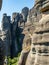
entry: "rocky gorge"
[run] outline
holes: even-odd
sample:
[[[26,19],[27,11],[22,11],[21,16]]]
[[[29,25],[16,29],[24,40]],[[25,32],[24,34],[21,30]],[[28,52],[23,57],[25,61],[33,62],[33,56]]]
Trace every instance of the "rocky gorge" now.
[[[7,16],[7,14],[5,13],[3,14],[2,23],[2,29],[0,31],[0,58],[1,56],[0,61],[0,65],[5,65],[3,64],[8,65],[7,61],[4,60],[7,60],[8,55],[9,56],[12,58],[16,56],[19,52],[21,52],[19,60],[17,64],[18,65],[49,65],[49,0],[35,0],[35,3],[32,9],[28,10],[30,9],[27,7],[25,7],[23,8],[21,13],[16,13],[15,11],[12,15],[12,19],[11,21],[11,16]],[[5,57],[6,55],[6,59]]]

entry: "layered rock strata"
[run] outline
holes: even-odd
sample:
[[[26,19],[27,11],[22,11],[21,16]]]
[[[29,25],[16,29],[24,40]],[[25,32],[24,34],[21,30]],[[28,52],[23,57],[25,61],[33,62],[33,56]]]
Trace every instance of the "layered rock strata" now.
[[[26,65],[41,65],[39,64],[44,65],[49,65],[49,28],[48,23],[49,25],[49,18],[48,20],[49,16],[49,15],[46,15],[45,17],[40,20],[36,27],[36,31],[35,29],[32,40],[31,50],[28,56],[26,63]],[[30,57],[30,61],[29,59]],[[47,18],[47,19],[46,20],[46,18]]]
[[[44,12],[48,10],[49,10],[49,0],[35,0],[35,8],[41,10],[39,11]]]
[[[26,61],[26,65],[49,65],[49,25],[48,25],[49,24],[49,11],[48,10],[49,10],[49,8],[48,9],[49,5],[48,4],[49,2],[48,0],[36,0],[36,2],[35,2],[36,4],[35,4],[35,8],[42,12],[42,18],[40,19],[39,23],[34,26],[37,28],[35,30],[32,38],[31,50],[28,56],[27,61]],[[48,6],[48,7],[47,6]]]

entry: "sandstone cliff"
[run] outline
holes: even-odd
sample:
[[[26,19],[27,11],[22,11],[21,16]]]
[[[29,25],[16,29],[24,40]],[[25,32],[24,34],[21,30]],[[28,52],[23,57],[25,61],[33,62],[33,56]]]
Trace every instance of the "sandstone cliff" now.
[[[2,23],[2,31],[0,32],[0,36],[1,40],[0,40],[3,44],[4,41],[5,46],[6,46],[4,50],[6,50],[5,53],[6,56],[8,56],[6,57],[11,56],[11,58],[15,57],[17,53],[21,51],[20,60],[19,58],[18,65],[49,65],[49,0],[35,0],[35,4],[33,8],[29,10],[29,8],[25,7],[23,8],[21,13],[16,13],[16,12],[12,14],[12,20],[11,20],[9,15],[8,17],[5,13],[3,16]],[[2,56],[1,58],[3,58]],[[4,62],[4,59],[3,60]]]

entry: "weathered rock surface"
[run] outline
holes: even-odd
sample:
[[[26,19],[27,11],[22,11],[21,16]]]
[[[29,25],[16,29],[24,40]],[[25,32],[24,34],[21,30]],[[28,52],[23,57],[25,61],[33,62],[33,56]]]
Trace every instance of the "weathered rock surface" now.
[[[31,36],[29,35],[32,35],[35,29],[35,28],[34,24],[33,26],[31,22],[26,22],[25,26],[22,33],[23,34],[25,35],[23,41],[22,49],[28,49],[29,50],[31,46],[32,42],[31,40]]]
[[[30,10],[27,18],[27,22],[35,23],[40,21],[39,20],[42,18],[42,15],[40,11],[39,11],[34,7],[31,9]]]
[[[4,64],[5,52],[5,45],[3,41],[2,41],[0,37],[0,65],[3,65]]]
[[[33,8],[29,11],[30,10],[26,7],[22,9],[22,13],[21,14],[17,13],[13,13],[12,18],[12,22],[10,21],[10,17],[5,14],[3,15],[2,28],[2,33],[0,35],[1,39],[2,39],[6,46],[6,52],[7,54],[5,55],[9,55],[10,51],[9,50],[9,45],[11,48],[12,57],[16,55],[18,50],[18,44],[17,46],[18,42],[18,40],[21,45],[23,42],[22,49],[22,50],[18,64],[19,65],[49,65],[49,0],[35,0],[35,4]],[[19,38],[18,35],[16,33],[17,29],[19,32],[17,33],[21,33],[20,34]]]
[[[39,21],[38,25],[35,26],[37,26],[35,32],[37,31],[37,33],[41,32],[41,33],[45,31],[47,31],[48,33],[49,29],[49,15],[45,15],[45,17],[44,17]]]
[[[35,8],[40,10],[40,11],[44,12],[48,10],[49,10],[49,0],[35,0]]]
[[[22,33],[23,34],[25,35],[23,41],[22,50],[19,61],[18,60],[18,65],[25,65],[26,63],[26,61],[28,57],[29,51],[30,51],[32,42],[30,34],[32,35],[34,30],[35,30],[35,27],[29,22],[28,21],[25,25],[25,27]]]
[[[36,28],[41,29],[39,28],[44,29],[44,33],[42,29],[43,34],[42,32],[41,34],[41,31],[38,33],[33,34],[33,40],[32,38],[33,43],[31,45],[31,52],[33,53],[29,53],[26,63],[26,65],[41,65],[39,64],[44,65],[48,65],[49,63],[49,30],[47,33],[44,28],[41,27],[43,26],[40,27],[37,26]],[[49,21],[47,17],[47,19],[46,21],[46,17],[45,19],[43,19],[42,18],[40,23],[41,23],[44,25],[42,26],[46,25],[48,24],[43,24],[44,23]],[[36,30],[37,32],[39,31],[37,30]],[[45,20],[45,22],[43,21]],[[48,15],[47,14],[47,16],[48,16]],[[39,25],[40,25],[41,24],[39,24]],[[49,26],[47,26],[47,27],[48,27]],[[30,58],[30,59],[29,60],[29,58]],[[33,61],[33,59],[34,59],[34,60]],[[30,62],[30,60],[31,60],[31,61]]]
[[[5,14],[3,14],[2,25],[2,39],[4,42],[6,46],[6,56],[9,55],[10,55],[10,47],[9,47],[11,44],[11,33],[10,24],[10,20],[9,16],[8,16]]]
[[[36,28],[33,35],[32,39],[31,50],[26,61],[26,65],[48,65],[49,63],[49,24],[48,26],[49,22],[49,18],[48,20],[49,16],[49,13],[45,12],[46,11],[49,10],[47,7],[47,4],[49,8],[49,5],[46,3],[49,3],[48,0],[36,0],[35,4],[36,2],[35,6],[39,11],[40,6],[41,8],[40,11],[45,13],[42,13],[42,18],[41,19],[38,24],[35,25]],[[44,14],[46,16],[43,17]],[[41,6],[42,6],[43,7],[41,7]],[[46,8],[47,8],[47,9],[46,10]],[[31,52],[32,52],[32,53],[31,54]],[[34,60],[33,61],[33,59],[34,59]],[[31,61],[30,62],[30,60],[31,60]],[[49,12],[49,11],[48,11],[48,12]]]
[[[19,65],[25,65],[26,61],[26,60],[28,56],[29,51],[25,50],[22,50],[20,57],[18,64]]]

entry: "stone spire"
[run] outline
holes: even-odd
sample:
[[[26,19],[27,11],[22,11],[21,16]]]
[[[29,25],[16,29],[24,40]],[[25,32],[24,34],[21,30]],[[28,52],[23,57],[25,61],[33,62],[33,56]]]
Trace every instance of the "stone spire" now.
[[[3,13],[2,24],[2,33],[3,33],[2,37],[3,35],[2,39],[4,42],[6,46],[6,56],[10,55],[10,52],[9,47],[11,43],[11,26],[10,21],[11,23],[10,16],[7,16],[6,12],[4,15]]]

